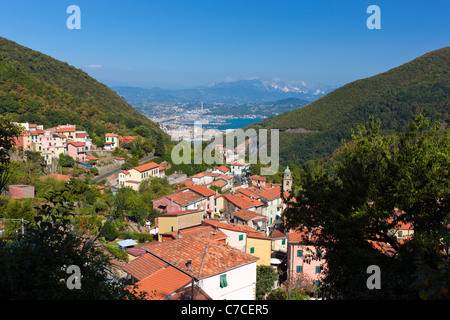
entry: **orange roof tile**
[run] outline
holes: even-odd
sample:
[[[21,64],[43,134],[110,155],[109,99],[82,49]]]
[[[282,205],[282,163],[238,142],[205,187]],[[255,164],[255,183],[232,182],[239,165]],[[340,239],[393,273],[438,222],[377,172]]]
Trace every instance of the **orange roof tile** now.
[[[149,170],[154,169],[159,167],[159,164],[155,163],[156,162],[153,162],[149,163],[132,168],[140,172],[144,172]]]
[[[207,238],[217,240],[225,240],[227,237],[222,231],[214,229],[214,228],[210,226],[200,225],[202,226],[197,226],[185,229],[181,229],[179,230],[181,237],[198,236],[202,238],[206,237]],[[173,232],[169,232],[161,234],[164,237],[169,237],[173,239],[177,239],[178,235],[178,231],[171,231]]]
[[[235,224],[230,224],[211,219],[204,219],[203,222],[216,228],[220,228],[237,232],[247,233],[247,237],[254,238],[256,238],[266,240],[271,240],[272,239],[266,236],[261,232],[251,227],[245,225]]]
[[[197,193],[190,190],[185,190],[185,191],[173,193],[173,194],[166,196],[168,199],[172,200],[182,206],[186,206],[193,203],[201,200],[205,198],[205,197]],[[182,190],[185,188],[181,189]]]
[[[147,277],[151,274],[158,270],[167,266],[167,263],[166,263],[152,255],[145,254],[133,260],[122,268],[122,270],[129,274],[138,280],[141,280]]]
[[[247,196],[237,193],[235,194],[224,194],[224,198],[233,204],[237,207],[241,209],[247,209],[253,207],[261,206],[264,204],[263,203],[257,200],[251,199]]]
[[[204,238],[200,238],[196,236],[191,236],[147,247],[147,251],[172,265],[177,268],[184,270],[195,278],[200,279],[222,273],[234,268],[258,261],[258,258],[222,243]],[[191,267],[192,271],[187,271],[186,264],[189,259],[191,260]]]
[[[167,299],[175,292],[187,285],[191,283],[192,280],[190,276],[173,267],[169,265],[169,266],[160,269],[151,274],[147,277],[136,283],[137,287],[137,291],[147,292],[150,300],[162,300]],[[147,256],[148,254],[144,255]]]
[[[264,217],[264,216],[255,212],[250,210],[243,209],[234,213],[234,216],[236,216],[241,219],[247,221],[252,220],[256,218],[259,218]]]

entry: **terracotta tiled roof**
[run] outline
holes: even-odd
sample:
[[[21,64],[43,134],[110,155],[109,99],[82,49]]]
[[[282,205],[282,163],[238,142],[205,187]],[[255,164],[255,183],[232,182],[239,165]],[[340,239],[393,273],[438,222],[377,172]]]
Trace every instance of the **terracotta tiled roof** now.
[[[189,186],[185,188],[193,191],[205,197],[209,197],[215,195],[215,192],[212,190],[202,185],[197,185],[193,186]]]
[[[238,232],[242,232],[247,234],[247,237],[262,239],[271,241],[271,238],[270,238],[266,236],[261,232],[260,232],[253,228],[245,225],[235,224],[230,224],[211,219],[204,219],[203,222],[216,228],[219,228],[233,231]]]
[[[199,210],[179,210],[181,211],[177,211],[164,213],[160,216],[177,216],[184,215],[196,212],[199,212]]]
[[[105,137],[118,137],[118,135],[116,134],[111,133],[107,133],[106,135],[105,133]]]
[[[289,242],[299,243],[300,242],[304,242],[308,239],[312,241],[316,239],[316,234],[321,231],[318,229],[311,230],[311,232],[306,228],[305,228],[301,230],[294,230],[287,235],[288,237]]]
[[[52,178],[57,180],[58,181],[68,181],[73,177],[69,175],[53,174],[49,174],[49,175],[41,177],[41,179]]]
[[[186,186],[191,186],[195,183],[191,180],[189,179],[187,179],[183,181],[176,184],[184,184]]]
[[[197,193],[190,190],[184,190],[186,191],[182,191],[174,193],[165,197],[172,200],[182,206],[186,206],[190,204],[201,200],[205,198],[204,197]]]
[[[86,136],[86,134],[84,133],[77,133],[76,136],[78,138],[85,138]]]
[[[234,213],[234,216],[236,216],[241,219],[247,221],[254,220],[252,219],[258,218],[265,217],[253,211],[244,209],[242,210],[240,210]]]
[[[207,185],[211,185],[216,186],[222,188],[228,184],[225,180],[216,180]]]
[[[260,189],[253,187],[249,187],[248,190],[259,195],[262,199],[263,198],[268,201],[278,199],[276,198],[281,198],[281,189],[277,187]]]
[[[191,228],[183,229],[179,230],[181,237],[198,236],[202,238],[207,238],[215,240],[225,240],[227,237],[223,232],[214,228],[210,226],[200,225],[202,226],[196,226]],[[178,239],[178,231],[174,231],[172,232],[168,232],[161,235],[164,237],[169,237],[172,239]]]
[[[274,229],[270,235],[271,238],[275,239],[282,238],[286,238],[286,235],[284,233],[277,229]]]
[[[250,198],[244,195],[240,196],[242,194],[236,193],[238,194],[224,194],[224,198],[236,206],[241,209],[245,209],[253,207],[255,207],[263,205],[263,203],[259,201]]]
[[[138,280],[141,280],[147,277],[151,274],[158,270],[167,266],[167,263],[166,263],[152,255],[145,254],[133,260],[122,268],[122,270],[129,274]]]
[[[251,180],[266,181],[266,178],[264,177],[262,177],[258,175],[253,175],[248,178]]]
[[[70,141],[72,142],[67,143],[70,144],[76,147],[84,147],[85,145],[85,143],[81,142],[76,142]]]
[[[60,128],[55,130],[55,133],[72,132],[76,131],[76,128],[74,127],[66,127],[64,128]]]
[[[173,267],[168,265],[167,267],[158,270],[154,272],[144,279],[136,283],[138,291],[143,291],[148,293],[150,300],[161,300],[168,299],[170,295],[177,291],[191,282],[192,280],[190,276]],[[150,254],[146,254],[146,256]]]
[[[156,163],[154,162],[150,162],[152,163],[149,163],[132,168],[140,172],[144,172],[153,169],[157,168],[160,166]]]
[[[95,160],[96,161],[100,159],[94,156],[86,156],[86,159],[89,160]]]
[[[172,265],[187,272],[197,279],[200,279],[222,273],[234,268],[250,263],[255,262],[260,259],[226,245],[213,240],[208,240],[204,238],[194,237],[187,237],[163,243],[146,248],[149,252]],[[191,263],[191,271],[187,271],[186,262],[190,259]]]
[[[225,173],[229,171],[230,171],[230,169],[222,165],[221,166],[215,167],[213,168],[217,169],[222,172]]]

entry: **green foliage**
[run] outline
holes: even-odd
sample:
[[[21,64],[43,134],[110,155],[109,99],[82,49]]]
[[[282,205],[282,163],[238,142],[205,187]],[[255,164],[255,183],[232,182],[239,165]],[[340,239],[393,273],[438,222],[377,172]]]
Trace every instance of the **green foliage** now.
[[[309,243],[324,250],[324,259],[327,263],[321,288],[321,292],[325,298],[338,299],[416,299],[421,297],[424,288],[414,284],[421,276],[432,275],[428,272],[448,263],[448,256],[442,249],[448,240],[450,216],[448,208],[450,196],[450,131],[439,126],[431,127],[422,115],[418,115],[406,132],[388,136],[380,135],[381,122],[372,121],[369,130],[362,126],[353,135],[353,140],[344,146],[328,168],[322,165],[302,167],[302,187],[295,195],[296,202],[292,202],[284,213],[288,228],[307,228],[311,231],[319,230]],[[366,285],[367,275],[366,270],[369,265],[377,265],[381,268],[383,284],[380,290],[369,290]],[[411,224],[414,228],[414,235],[410,238],[400,242],[390,231],[400,224]],[[434,288],[448,288],[447,281],[436,276],[437,282],[432,283]],[[376,244],[388,245],[395,254],[387,256]]]
[[[109,257],[103,253],[93,241],[79,236],[70,230],[70,225],[54,218],[47,220],[42,220],[35,224],[28,225],[24,235],[19,235],[11,241],[0,240],[0,272],[8,277],[0,277],[0,298],[12,300],[108,300],[135,299],[141,299],[145,297],[137,293],[135,287],[125,290],[128,285],[126,279],[120,279],[108,272],[111,262]],[[81,275],[81,287],[77,289],[69,289],[67,285],[70,281],[67,268],[72,265],[79,266]],[[108,279],[112,277],[113,281]]]
[[[101,236],[102,236],[108,241],[113,241],[119,236],[119,232],[116,227],[113,221],[109,220],[107,221],[106,221],[101,232]]]
[[[308,105],[293,111],[270,117],[259,123],[250,125],[246,128],[280,129],[280,161],[284,166],[292,162],[298,165],[310,160],[328,157],[341,145],[341,140],[351,140],[350,131],[358,125],[368,125],[370,114],[382,121],[381,134],[391,134],[397,131],[406,131],[415,114],[421,110],[425,116],[434,121],[438,120],[442,123],[450,121],[450,115],[448,109],[450,102],[450,72],[448,68],[450,61],[450,46],[429,53],[403,65],[378,75],[350,83],[339,88]]]
[[[273,287],[276,280],[278,280],[278,275],[276,271],[273,267],[261,265],[262,266],[257,266],[257,272],[256,295],[256,299],[259,300],[263,299],[265,295],[271,291]]]
[[[71,123],[81,129],[85,129],[93,138],[96,145],[102,144],[95,136],[102,137],[106,132],[106,126],[111,131],[124,130],[128,131],[140,126],[147,128],[150,135],[154,137],[158,134],[164,134],[157,125],[137,111],[118,95],[104,84],[100,83],[81,70],[36,51],[26,48],[4,38],[0,38],[0,114],[9,114],[16,121],[42,124],[46,127],[52,127],[64,123]]]
[[[75,163],[74,159],[70,156],[62,153],[59,155],[59,159],[58,164],[62,167],[73,167]]]

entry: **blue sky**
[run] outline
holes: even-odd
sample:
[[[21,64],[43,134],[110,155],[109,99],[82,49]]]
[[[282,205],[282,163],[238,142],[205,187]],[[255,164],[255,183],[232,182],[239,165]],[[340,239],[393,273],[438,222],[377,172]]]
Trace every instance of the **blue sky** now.
[[[0,12],[0,35],[4,37],[82,69],[97,79],[108,84],[127,84],[131,85],[171,87],[200,85],[229,77],[236,78],[259,77],[312,81],[335,85],[340,85],[386,71],[430,51],[450,45],[450,0],[411,1],[395,0],[347,0],[343,1],[299,0],[284,1],[248,0],[175,0],[90,1],[80,0],[25,1],[16,0],[1,3]],[[381,30],[370,30],[366,27],[367,7],[374,4],[381,8]],[[72,4],[81,7],[81,30],[69,30],[65,24],[70,15],[65,10]]]

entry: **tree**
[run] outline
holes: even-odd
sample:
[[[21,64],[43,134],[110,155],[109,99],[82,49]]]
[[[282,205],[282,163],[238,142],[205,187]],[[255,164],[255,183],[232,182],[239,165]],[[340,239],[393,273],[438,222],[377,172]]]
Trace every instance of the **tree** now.
[[[47,197],[48,203],[41,205],[39,209],[39,214],[34,220],[26,225],[24,234],[17,234],[11,239],[0,238],[0,273],[9,276],[0,278],[0,299],[26,300],[24,299],[61,300],[65,299],[100,300],[129,299],[143,299],[147,295],[137,292],[136,286],[129,286],[126,279],[117,277],[112,270],[112,264],[110,256],[104,253],[96,238],[87,237],[75,232],[71,220],[73,213],[73,203],[67,200],[63,192],[54,192]],[[78,285],[74,287],[74,281],[81,280]],[[75,275],[71,270],[75,267]]]
[[[164,140],[162,134],[158,134],[155,145],[155,150],[154,152],[156,156],[161,156],[161,157],[165,155],[165,145]]]
[[[59,165],[63,167],[73,167],[75,163],[74,159],[70,156],[62,153],[59,156]]]
[[[420,113],[406,132],[382,137],[379,132],[380,124],[372,119],[370,129],[360,126],[351,141],[345,144],[325,170],[325,165],[303,166],[301,187],[294,200],[290,199],[284,214],[289,228],[306,228],[317,233],[308,243],[325,250],[324,259],[327,264],[320,293],[326,298],[339,299],[419,299],[424,283],[417,279],[435,276],[431,271],[449,263],[449,254],[442,249],[450,242],[448,238],[450,187],[450,131],[439,126],[430,127],[428,122]],[[372,290],[367,287],[367,268],[371,265],[376,265],[380,268],[383,281],[381,289]],[[391,231],[401,224],[411,224],[415,230],[413,236],[401,242]],[[434,288],[448,292],[449,284],[443,277],[438,281],[433,277]],[[381,248],[387,248],[391,254],[387,254]]]
[[[273,267],[261,265],[262,266],[257,266],[257,272],[256,295],[256,299],[259,300],[263,299],[265,295],[271,291],[273,287],[276,280],[278,280],[278,275],[276,271]]]
[[[19,136],[21,131],[19,127],[11,123],[9,119],[3,116],[0,116],[0,195],[11,177],[11,173],[8,169],[10,162],[10,151],[13,147],[15,138]]]

